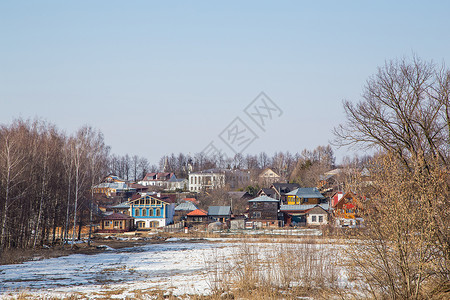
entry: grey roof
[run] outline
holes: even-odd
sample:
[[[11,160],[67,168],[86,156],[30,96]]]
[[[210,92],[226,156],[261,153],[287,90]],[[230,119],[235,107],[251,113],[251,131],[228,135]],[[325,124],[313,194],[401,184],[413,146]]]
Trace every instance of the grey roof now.
[[[167,179],[167,182],[181,182],[188,181],[187,179],[181,178],[175,178],[171,177],[168,181]]]
[[[296,196],[300,198],[324,198],[324,196],[319,192],[317,188],[299,188],[295,190],[293,190],[293,191],[286,194],[286,195],[291,196]]]
[[[325,209],[320,206],[316,205],[315,207],[308,211],[308,214],[321,214],[328,213]]]
[[[94,187],[97,188],[110,188],[118,190],[132,189],[134,188],[129,188],[129,186],[124,182],[114,182],[108,183],[110,182],[103,182],[105,183],[101,183],[98,185]]]
[[[181,203],[175,207],[175,211],[193,211],[197,209],[198,207],[193,204],[192,202],[188,201]]]
[[[274,192],[276,191],[270,188],[263,188],[258,192],[260,193],[264,193],[266,195],[270,197],[271,195],[275,195],[276,192]]]
[[[279,202],[279,200],[269,197],[265,195],[261,195],[263,196],[260,196],[256,198],[250,200],[247,202]]]
[[[294,205],[281,205],[280,207],[280,211],[305,211],[313,208],[317,206],[318,206],[322,208],[327,211],[329,210],[329,205],[328,203],[324,203],[322,204],[312,204]]]
[[[300,188],[300,185],[296,183],[273,183],[272,186],[281,193],[288,193],[298,188]]]
[[[209,206],[208,211],[208,215],[211,216],[219,216],[230,215],[231,213],[231,207],[229,206]]]
[[[110,208],[123,209],[128,208],[130,207],[130,203],[128,202],[123,202],[121,203],[113,206]]]

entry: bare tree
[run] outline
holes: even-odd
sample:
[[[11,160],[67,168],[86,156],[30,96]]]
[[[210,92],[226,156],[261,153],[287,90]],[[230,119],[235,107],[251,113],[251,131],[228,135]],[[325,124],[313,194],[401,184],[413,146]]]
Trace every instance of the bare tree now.
[[[415,57],[411,61],[397,60],[388,62],[367,82],[361,101],[355,105],[348,101],[343,102],[348,121],[335,129],[337,145],[357,145],[379,149],[381,157],[371,167],[370,187],[363,189],[357,184],[353,184],[353,189],[360,189],[360,194],[366,199],[367,225],[365,235],[369,237],[363,248],[356,248],[361,254],[361,260],[356,260],[368,283],[372,285],[374,293],[396,299],[416,299],[435,296],[447,288],[447,299],[450,276],[450,209],[448,201],[450,187],[449,170],[450,139],[449,106],[449,71],[443,67],[439,69],[431,62],[427,62]],[[423,286],[434,288],[426,293]]]
[[[393,152],[408,166],[408,158],[416,158],[423,153],[425,158],[431,156],[439,157],[442,162],[448,164],[450,152],[449,91],[450,72],[443,68],[438,71],[433,63],[423,61],[416,57],[410,62],[406,60],[386,62],[385,66],[379,69],[377,74],[368,80],[363,95],[363,99],[356,105],[349,101],[344,101],[344,107],[347,118],[347,122],[334,129],[336,137],[335,144],[340,145],[356,145],[380,148]]]

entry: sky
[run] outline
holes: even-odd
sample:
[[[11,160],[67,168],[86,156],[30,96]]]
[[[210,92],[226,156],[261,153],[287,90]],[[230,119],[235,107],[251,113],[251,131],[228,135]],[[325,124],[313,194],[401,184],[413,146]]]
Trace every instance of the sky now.
[[[152,163],[157,163],[162,155],[181,152],[195,154],[210,145],[232,156],[233,151],[254,154],[261,152],[289,151],[293,153],[330,143],[333,139],[333,128],[345,122],[342,100],[359,101],[366,81],[388,60],[416,56],[439,63],[450,63],[450,1],[163,1],[1,1],[0,6],[0,123],[7,124],[17,118],[30,119],[41,118],[70,134],[85,124],[101,131],[113,153],[144,156]],[[265,92],[266,110],[260,105],[260,117],[245,112],[262,103],[258,95]],[[355,150],[333,147],[338,161]],[[252,138],[232,139],[231,131],[252,133]],[[265,120],[264,127],[256,123]]]

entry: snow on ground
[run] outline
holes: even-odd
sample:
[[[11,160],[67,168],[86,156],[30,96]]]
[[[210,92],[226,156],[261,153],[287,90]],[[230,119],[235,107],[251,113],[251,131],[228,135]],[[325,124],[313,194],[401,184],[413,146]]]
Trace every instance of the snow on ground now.
[[[181,239],[170,239],[164,244],[152,244],[104,252],[99,254],[87,255],[77,254],[68,256],[28,262],[21,264],[0,266],[0,298],[17,295],[22,291],[32,295],[61,297],[70,294],[77,293],[90,299],[101,298],[103,293],[115,291],[117,298],[133,297],[133,291],[155,289],[169,291],[176,295],[197,294],[208,294],[211,290],[212,278],[208,270],[208,263],[218,257],[231,257],[243,243],[229,243],[222,240],[220,243],[211,241],[191,242]],[[275,244],[255,244],[264,248]]]
[[[222,253],[234,245],[229,245],[225,248],[220,244],[194,243],[168,243],[166,244],[152,244],[91,255],[76,254],[68,256],[37,261],[31,261],[21,264],[0,266],[0,297],[5,296],[14,291],[24,290],[31,294],[45,294],[55,296],[62,296],[69,293],[85,293],[90,298],[95,298],[94,294],[103,291],[107,285],[107,290],[124,289],[124,293],[119,298],[132,295],[129,291],[146,289],[156,287],[166,290],[172,290],[177,294],[204,294],[210,292],[205,271],[205,263],[214,247]]]

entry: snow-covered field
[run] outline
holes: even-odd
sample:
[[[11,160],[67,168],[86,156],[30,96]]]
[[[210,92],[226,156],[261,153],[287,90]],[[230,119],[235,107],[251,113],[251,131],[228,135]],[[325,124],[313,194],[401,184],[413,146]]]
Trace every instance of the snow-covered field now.
[[[170,239],[161,244],[151,244],[130,248],[115,250],[110,250],[100,254],[88,255],[79,254],[56,258],[26,262],[22,264],[0,266],[0,298],[7,298],[24,292],[29,295],[63,297],[74,293],[90,299],[100,298],[105,295],[109,297],[123,298],[128,297],[133,298],[134,292],[146,291],[154,289],[163,290],[174,295],[207,294],[211,291],[212,279],[208,266],[210,262],[218,257],[230,257],[236,253],[242,242],[230,243],[229,239],[217,242],[208,241],[194,242],[188,240]]]

